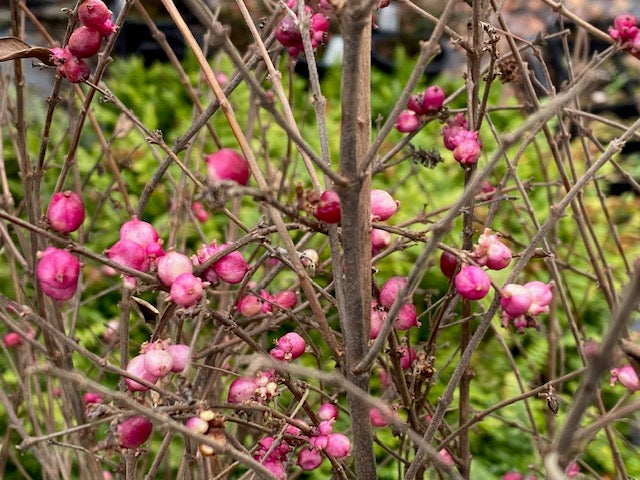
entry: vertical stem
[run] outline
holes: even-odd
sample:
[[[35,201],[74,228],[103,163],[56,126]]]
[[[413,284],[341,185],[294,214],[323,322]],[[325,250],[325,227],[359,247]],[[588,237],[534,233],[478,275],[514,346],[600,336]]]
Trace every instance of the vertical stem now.
[[[371,291],[370,206],[371,170],[362,162],[370,143],[370,87],[371,11],[366,0],[348,2],[342,17],[340,28],[344,43],[343,64],[341,90],[342,94],[342,118],[340,144],[340,174],[347,182],[337,188],[342,207],[342,243],[344,255],[343,282],[340,296],[346,301],[337,303],[341,306],[340,317],[345,345],[345,361],[348,379],[365,392],[369,392],[369,370],[355,373],[353,369],[363,358],[367,348],[366,340],[369,336]],[[368,405],[355,395],[348,394],[354,440],[354,454],[357,478],[377,478]],[[340,276],[340,270],[333,273]]]

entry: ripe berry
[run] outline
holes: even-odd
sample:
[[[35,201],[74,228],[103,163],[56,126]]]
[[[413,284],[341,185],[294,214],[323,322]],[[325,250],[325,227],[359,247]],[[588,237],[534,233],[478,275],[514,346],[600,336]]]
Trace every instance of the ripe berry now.
[[[21,345],[22,343],[22,338],[18,333],[14,332],[9,332],[3,337],[3,341],[4,345],[8,348],[15,348]]]
[[[108,20],[110,20],[112,12],[109,10],[102,0],[86,0],[78,7],[78,16],[83,25],[97,30]]]
[[[501,304],[503,311],[512,317],[517,317],[526,313],[530,307],[532,302],[532,296],[529,290],[523,286],[515,284],[509,284],[504,286],[500,293],[501,293]]]
[[[216,185],[224,180],[231,180],[241,185],[245,185],[249,182],[250,174],[248,164],[244,156],[232,149],[228,148],[222,148],[218,152],[204,156],[207,164],[207,176],[208,180],[211,185]]]
[[[610,374],[610,385],[612,386],[615,384],[616,380],[620,382],[621,385],[632,391],[640,390],[640,381],[636,372],[634,368],[630,365],[626,365],[618,368],[611,369]]]
[[[169,286],[174,282],[177,277],[183,273],[193,273],[193,266],[190,258],[183,254],[174,251],[170,251],[158,259],[157,264],[158,276],[163,284]]]
[[[138,377],[152,384],[156,383],[159,377],[151,374],[145,367],[145,358],[146,354],[141,354],[132,358],[127,365],[126,370],[128,373]],[[127,377],[125,378],[125,382],[129,391],[146,391],[150,389],[148,387]]]
[[[391,308],[396,298],[401,290],[403,289],[407,282],[407,277],[395,276],[388,279],[382,287],[380,291],[379,298],[380,304],[387,308]]]
[[[471,300],[478,300],[484,297],[489,291],[491,284],[489,276],[479,267],[471,265],[462,268],[455,278],[455,284],[457,292],[464,298]]]
[[[48,296],[59,301],[65,301],[71,298],[75,294],[80,270],[80,264],[77,258],[68,252],[54,247],[48,247],[45,251],[41,253],[36,269],[36,275],[43,292]]]
[[[152,424],[146,417],[140,416],[134,416],[126,419],[117,426],[117,435],[119,446],[122,448],[134,449],[138,447],[148,439],[152,431]]]
[[[203,283],[200,278],[196,277],[191,273],[183,273],[178,276],[171,285],[170,294],[168,298],[179,306],[184,308],[188,308],[193,306],[201,299],[203,291]]]
[[[339,411],[335,405],[327,402],[321,405],[318,410],[318,419],[325,421],[335,419],[337,419]]]
[[[429,86],[425,91],[423,97],[423,106],[425,111],[430,112],[434,112],[440,109],[444,103],[445,95],[442,89],[438,86]]]
[[[340,458],[344,457],[348,455],[350,450],[350,443],[349,439],[345,435],[338,433],[332,433],[327,436],[327,444],[324,450],[327,455],[336,458]]]
[[[399,115],[396,121],[396,126],[397,130],[403,133],[412,133],[418,130],[420,126],[420,121],[415,112],[411,110],[403,110]]]
[[[552,302],[553,294],[551,290],[552,284],[548,284],[538,281],[533,281],[525,284],[524,287],[528,289],[532,296],[532,303],[528,312],[531,315],[536,315],[549,312],[549,304]]]
[[[75,56],[79,58],[88,58],[97,54],[101,47],[102,37],[98,30],[86,26],[82,26],[75,30],[70,36],[68,44],[69,51]]]
[[[454,255],[448,252],[443,251],[440,257],[439,265],[442,272],[446,277],[451,278],[454,274],[459,262],[458,258]]]
[[[120,230],[120,238],[123,240],[129,240],[137,243],[145,248],[150,244],[158,242],[159,238],[158,234],[154,227],[150,223],[139,220],[135,215],[131,219],[123,224]]]
[[[262,310],[262,300],[254,295],[244,295],[238,302],[236,308],[240,314],[246,317],[251,317],[259,314]]]
[[[280,308],[287,309],[291,309],[296,305],[297,301],[297,296],[295,292],[291,290],[285,290],[280,292],[275,295],[274,303],[278,305]]]
[[[180,373],[184,371],[190,363],[191,359],[191,349],[189,345],[181,344],[173,344],[168,346],[166,350],[168,354],[172,357],[173,362],[172,363],[171,371],[175,373]]]
[[[331,224],[338,223],[341,218],[341,204],[339,196],[334,190],[327,190],[321,194],[320,200],[315,210],[314,214],[318,220]]]
[[[318,467],[322,462],[322,457],[321,453],[317,449],[309,447],[305,447],[299,451],[298,456],[297,465],[301,467],[303,470],[308,471],[312,470]]]
[[[255,378],[251,377],[237,377],[231,384],[229,389],[227,401],[230,403],[243,403],[249,401],[256,393],[257,386]]]
[[[77,230],[81,225],[85,218],[85,209],[81,197],[76,193],[69,190],[64,192],[58,192],[53,195],[47,210],[47,217],[52,228],[57,231],[63,233],[68,233]]]
[[[173,357],[165,350],[161,349],[149,350],[144,355],[144,366],[146,371],[153,376],[158,377],[162,377],[168,374],[173,369]]]
[[[109,258],[115,262],[130,268],[141,271],[146,271],[149,266],[148,258],[144,249],[140,244],[131,240],[123,239],[118,241],[107,250],[106,253]]]
[[[389,193],[384,190],[375,189],[371,190],[370,205],[372,218],[376,220],[383,221],[391,217],[397,210],[399,202],[395,201]]]

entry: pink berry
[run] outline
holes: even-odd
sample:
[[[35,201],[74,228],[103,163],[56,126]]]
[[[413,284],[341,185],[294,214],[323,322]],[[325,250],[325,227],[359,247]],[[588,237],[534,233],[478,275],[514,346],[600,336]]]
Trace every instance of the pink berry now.
[[[111,18],[111,12],[107,7],[102,0],[86,0],[78,7],[78,16],[83,25],[97,30],[101,26],[108,20]]]
[[[524,287],[528,289],[532,296],[532,303],[528,313],[531,315],[538,315],[542,313],[549,313],[549,306],[553,298],[553,294],[551,289],[552,285],[537,281],[533,281],[525,284]]]
[[[305,339],[295,332],[289,332],[278,339],[276,343],[278,348],[285,352],[285,360],[289,361],[298,358],[305,352],[306,346]]]
[[[374,340],[378,336],[386,319],[387,315],[386,311],[384,309],[380,308],[378,302],[372,301],[371,310],[371,319],[370,334],[369,338]]]
[[[104,23],[98,26],[97,29],[104,38],[108,37],[113,33],[114,33],[117,27],[111,19],[107,19]]]
[[[454,150],[458,144],[457,137],[460,132],[468,128],[468,124],[464,114],[458,113],[453,119],[449,120],[442,130],[444,143],[446,148],[450,150]]]
[[[610,383],[612,387],[616,381],[616,380],[620,382],[621,385],[632,391],[640,390],[640,381],[636,372],[634,368],[630,365],[626,365],[622,367],[616,368],[610,370]]]
[[[211,185],[216,185],[221,181],[228,180],[233,181],[241,185],[246,185],[250,177],[250,173],[247,161],[241,154],[234,150],[229,148],[222,148],[218,152],[204,156],[207,164],[207,176],[208,180]]]
[[[185,423],[185,426],[194,432],[202,434],[206,434],[209,429],[209,423],[198,416],[194,416],[189,418]]]
[[[3,337],[3,341],[4,345],[8,348],[15,348],[21,345],[22,343],[22,338],[18,333],[14,332],[9,332]]]
[[[434,112],[440,109],[444,103],[445,95],[442,89],[438,86],[429,86],[425,91],[423,97],[423,108],[428,112]]]
[[[374,228],[371,232],[371,237],[370,235],[373,255],[380,251],[389,246],[391,242],[391,235],[388,231],[380,229]]]
[[[209,217],[208,213],[207,212],[201,202],[196,201],[192,204],[191,208],[193,213],[199,222],[203,223],[207,221]]]
[[[145,249],[149,244],[158,242],[159,238],[158,234],[155,229],[150,223],[140,220],[134,215],[132,219],[124,223],[120,229],[120,240],[129,240],[137,243]]]
[[[413,111],[417,115],[423,115],[428,113],[423,104],[424,100],[424,92],[420,92],[422,93],[417,93],[410,96],[407,105],[407,109]]]
[[[102,472],[103,476],[103,480],[113,480],[113,475],[108,471],[105,470]]]
[[[193,267],[190,258],[183,254],[173,251],[168,251],[165,255],[158,259],[157,264],[158,276],[164,285],[169,286],[173,283],[178,276],[184,273],[193,273]]]
[[[400,361],[400,365],[402,369],[409,369],[413,364],[416,358],[416,350],[413,348],[409,348],[406,346],[401,346],[400,349],[401,356]]]
[[[203,284],[200,278],[196,277],[191,273],[183,273],[178,276],[171,285],[170,294],[168,298],[179,306],[185,308],[193,307],[201,298],[203,293]]]
[[[83,401],[85,405],[94,404],[100,404],[104,403],[104,399],[102,395],[98,393],[94,392],[88,392],[83,395]]]
[[[468,138],[461,139],[453,150],[454,159],[463,165],[475,164],[480,156],[481,148],[477,140]]]
[[[505,244],[498,240],[493,243],[487,250],[486,257],[486,265],[489,269],[496,270],[501,270],[507,267],[510,263],[512,259],[512,253],[508,247]]]
[[[388,425],[390,420],[389,416],[385,414],[380,410],[374,407],[370,407],[369,412],[370,419],[372,426],[377,427],[384,427]]]
[[[102,338],[105,342],[109,343],[113,342],[116,338],[118,334],[119,324],[119,320],[112,320],[107,323],[107,329],[102,333]]]
[[[318,418],[324,421],[337,419],[339,411],[336,406],[332,403],[327,402],[321,405],[318,410]]]
[[[396,298],[401,290],[403,289],[407,282],[407,277],[395,276],[388,279],[382,287],[380,291],[379,297],[379,301],[381,305],[387,308],[391,308]]]
[[[152,431],[152,424],[145,416],[134,416],[126,419],[119,424],[117,428],[117,435],[119,446],[123,448],[133,449],[137,448],[148,439]]]
[[[297,296],[295,292],[291,290],[285,290],[276,294],[274,301],[280,308],[287,309],[291,309],[296,305],[297,301]]]
[[[145,358],[146,354],[141,354],[132,358],[129,362],[126,368],[127,373],[134,375],[152,384],[156,383],[159,377],[151,374],[145,367]],[[129,391],[146,391],[150,389],[148,387],[127,377],[125,381]]]
[[[413,327],[419,327],[421,323],[417,321],[417,310],[415,305],[411,303],[408,303],[402,306],[394,323],[394,327],[398,330],[407,330]]]
[[[85,218],[85,210],[82,199],[76,192],[69,191],[55,193],[52,197],[47,210],[47,217],[52,228],[57,231],[63,233],[68,233],[77,230],[82,224]]]
[[[324,420],[319,423],[317,429],[320,435],[329,435],[333,430],[333,424],[335,420],[333,419],[329,419],[331,420]]]
[[[439,452],[439,456],[442,461],[445,465],[450,467],[454,465],[454,460],[452,456],[449,452],[449,451],[443,448]]]
[[[406,133],[412,133],[418,130],[420,126],[420,121],[418,117],[414,111],[410,110],[403,110],[398,116],[396,123],[396,127],[399,132]]]
[[[478,300],[484,297],[489,291],[491,286],[490,277],[481,268],[471,265],[462,268],[455,278],[455,284],[457,292],[464,298],[471,300]]]
[[[282,461],[272,458],[268,458],[262,462],[263,465],[275,478],[284,480],[286,475],[285,468]]]
[[[322,455],[317,449],[306,447],[299,451],[298,456],[297,465],[301,467],[303,470],[308,471],[316,469],[322,462]]]
[[[324,450],[327,455],[336,458],[340,458],[344,457],[348,455],[350,450],[350,443],[349,439],[345,435],[338,433],[332,433],[327,436],[327,444]]]
[[[101,47],[102,37],[99,31],[93,28],[82,26],[74,31],[69,38],[68,47],[70,52],[75,56],[79,58],[88,58],[97,54]]]
[[[65,301],[71,298],[75,294],[80,270],[80,264],[77,258],[67,251],[52,247],[48,247],[45,251],[41,253],[36,269],[36,275],[43,292],[48,296],[58,301]]]
[[[501,304],[503,311],[512,317],[517,317],[526,313],[531,305],[532,301],[532,296],[529,290],[523,286],[515,284],[509,284],[504,286],[501,292]]]
[[[442,272],[446,277],[451,278],[454,274],[457,267],[459,263],[459,259],[454,255],[446,251],[443,251],[440,257],[439,265]]]
[[[323,192],[314,213],[315,217],[319,220],[330,224],[334,224],[339,222],[341,218],[341,203],[339,195],[334,190],[328,190]]]
[[[610,33],[611,37],[623,43],[634,40],[637,35],[638,29],[637,25],[638,21],[637,17],[631,14],[623,14],[617,16],[614,20],[614,28],[610,28]]]
[[[69,53],[62,54],[61,60],[57,60],[57,72],[72,83],[79,83],[88,79],[90,75],[90,69],[88,65],[84,60],[72,55],[66,46],[64,50]],[[56,55],[52,55],[52,59],[56,57]]]
[[[249,401],[256,392],[257,386],[255,378],[251,377],[237,377],[231,384],[229,389],[227,402],[232,403],[243,403]]]
[[[206,278],[207,273],[211,270],[218,277],[224,281],[231,284],[236,284],[241,282],[246,274],[251,268],[245,261],[241,253],[237,251],[233,251],[223,257],[213,264],[211,268],[207,269],[203,275]],[[205,245],[197,251],[197,256],[193,259],[195,264],[201,264],[231,244],[225,244],[218,246],[214,242],[208,246]]]
[[[122,239],[117,242],[106,251],[107,256],[113,261],[126,267],[141,271],[146,271],[149,267],[149,263],[148,258],[144,249],[140,244],[130,240]]]
[[[145,248],[145,252],[150,259],[156,259],[164,256],[165,254],[164,250],[161,244],[157,242],[153,242],[148,244],[147,244]]]
[[[520,473],[516,472],[506,472],[501,478],[501,480],[524,480],[524,478]]]
[[[144,366],[146,371],[153,376],[158,377],[162,377],[168,374],[173,369],[173,357],[165,350],[159,349],[147,351],[144,355]]]
[[[370,204],[372,217],[380,221],[388,220],[397,210],[399,204],[389,193],[383,190],[374,189],[371,192]]]
[[[246,317],[251,317],[257,315],[261,313],[263,304],[261,299],[254,295],[244,295],[239,301],[236,307],[240,314]]]
[[[180,373],[184,371],[190,363],[191,359],[191,349],[189,345],[181,344],[173,344],[168,346],[166,350],[172,358],[173,362],[172,364],[171,371],[175,373]]]
[[[288,49],[294,49],[296,54],[303,50],[302,36],[298,29],[294,19],[290,15],[286,15],[280,22],[277,28],[275,34],[276,39],[285,47]]]

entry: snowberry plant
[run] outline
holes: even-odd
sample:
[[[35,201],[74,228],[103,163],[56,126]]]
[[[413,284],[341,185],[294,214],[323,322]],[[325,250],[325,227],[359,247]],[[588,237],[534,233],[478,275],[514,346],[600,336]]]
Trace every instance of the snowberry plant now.
[[[413,479],[420,478],[628,478],[640,475],[630,416],[638,407],[640,347],[636,334],[640,280],[637,169],[622,148],[637,136],[640,121],[600,116],[591,100],[616,95],[625,78],[636,78],[640,36],[637,18],[621,11],[606,33],[565,2],[542,0],[526,17],[564,26],[558,31],[523,32],[509,2],[443,0],[435,2],[365,0],[185,2],[189,11],[163,0],[152,10],[147,2],[78,0],[52,24],[27,2],[11,1],[12,36],[0,39],[0,62],[7,66],[0,79],[0,286],[0,333],[2,340],[3,478],[264,478]],[[120,57],[114,49],[132,18],[144,21],[167,60],[163,65]],[[391,74],[374,69],[383,41],[397,40]],[[632,193],[612,199],[606,183],[627,183]],[[431,74],[439,49],[448,59],[445,75]],[[179,36],[187,57],[162,33],[169,24]],[[590,41],[599,46],[592,56],[578,55]],[[388,29],[399,21],[401,36]]]

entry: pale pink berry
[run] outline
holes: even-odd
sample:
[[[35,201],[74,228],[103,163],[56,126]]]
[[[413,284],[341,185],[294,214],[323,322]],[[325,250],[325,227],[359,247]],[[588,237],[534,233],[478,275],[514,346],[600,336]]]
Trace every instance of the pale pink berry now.
[[[306,344],[304,338],[294,332],[289,332],[278,339],[276,343],[277,347],[285,353],[285,360],[289,361],[298,358],[305,352]]]
[[[82,26],[75,30],[70,36],[68,44],[69,51],[75,56],[79,58],[88,58],[97,54],[101,47],[102,37],[99,31],[90,27]]]
[[[202,274],[208,280],[207,275],[210,270],[218,277],[224,281],[231,284],[236,284],[241,282],[246,274],[251,268],[245,261],[242,255],[239,251],[234,251],[221,258]],[[229,243],[218,246],[214,242],[208,246],[205,245],[197,251],[197,256],[193,259],[195,264],[201,264],[222,250],[228,247]]]
[[[117,428],[117,435],[119,446],[123,448],[133,449],[137,448],[147,440],[151,434],[152,430],[152,424],[145,416],[134,416],[126,419],[119,424]]]
[[[178,276],[171,285],[170,293],[168,300],[172,301],[177,305],[184,308],[188,308],[193,306],[202,298],[203,290],[203,283],[200,278],[196,277],[191,273],[183,273]]]
[[[552,288],[552,284],[548,284],[538,281],[533,281],[525,284],[524,287],[528,289],[532,296],[532,303],[528,313],[531,315],[538,315],[542,313],[549,313],[549,306],[553,298]]]
[[[256,393],[257,386],[255,377],[237,377],[231,384],[229,389],[227,401],[230,403],[244,403],[250,400]]]
[[[394,322],[394,327],[398,330],[407,330],[413,327],[419,327],[421,323],[417,321],[417,310],[415,305],[411,303],[407,303],[401,307],[397,317]]]
[[[88,392],[83,395],[83,402],[85,406],[91,404],[100,404],[104,403],[104,399],[102,395],[98,393],[94,392]]]
[[[337,407],[332,403],[325,402],[321,405],[318,410],[318,418],[324,421],[337,419],[339,411]]]
[[[47,217],[52,228],[57,231],[63,233],[68,233],[77,230],[82,224],[85,218],[85,210],[82,199],[76,192],[69,191],[55,193],[52,197],[47,210]]]
[[[178,276],[184,273],[193,273],[193,266],[190,258],[183,254],[174,251],[170,251],[157,260],[157,266],[158,276],[164,285],[169,286],[173,283]]]
[[[418,130],[420,126],[420,120],[414,111],[410,110],[403,110],[398,116],[396,123],[396,127],[399,132],[406,133],[412,133]]]
[[[259,314],[262,310],[263,303],[261,299],[254,295],[244,295],[238,302],[236,308],[240,314],[246,317],[251,317]]]
[[[444,103],[445,95],[442,89],[438,86],[430,86],[425,90],[423,98],[423,108],[428,112],[434,112],[440,109]]]
[[[338,223],[341,218],[341,203],[339,195],[334,190],[328,190],[323,192],[319,202],[315,209],[314,215],[319,220],[331,224]]]
[[[449,451],[443,448],[438,452],[439,456],[442,461],[446,466],[450,467],[454,465],[454,460],[452,456],[449,452]]]
[[[516,284],[506,284],[501,291],[501,305],[504,312],[512,317],[517,317],[526,313],[531,305],[532,301],[532,296],[529,290],[523,286]]]
[[[397,211],[398,203],[389,193],[383,190],[374,189],[371,192],[370,204],[372,217],[377,220],[383,221],[389,218]]]
[[[378,336],[386,319],[387,315],[386,311],[382,308],[380,308],[378,302],[372,301],[371,305],[370,330],[370,334],[369,338],[374,340]]]
[[[416,350],[413,348],[409,348],[406,346],[401,346],[399,350],[401,354],[400,361],[400,365],[402,369],[409,369],[413,364],[416,358]]]
[[[233,181],[241,185],[246,185],[250,177],[250,173],[247,161],[244,156],[232,149],[228,148],[222,148],[218,152],[204,156],[207,164],[207,177],[210,184],[214,186],[225,180]]]
[[[459,264],[459,259],[454,255],[446,251],[443,251],[440,257],[439,265],[442,272],[445,276],[449,278],[453,277],[455,271]]]
[[[109,471],[103,470],[105,471],[102,471],[103,476],[103,480],[113,480],[113,476]]]
[[[512,259],[512,254],[509,248],[505,244],[498,240],[491,244],[487,250],[486,257],[486,265],[489,269],[496,270],[501,270],[507,267],[510,263]]]
[[[102,338],[106,343],[110,343],[114,341],[117,337],[119,328],[119,320],[112,320],[107,322],[107,326],[106,330],[102,333]]]
[[[135,215],[131,219],[123,224],[120,230],[120,240],[129,240],[137,243],[145,248],[152,243],[157,243],[159,239],[158,233],[150,223],[139,220]]]
[[[463,298],[471,300],[478,300],[484,297],[490,290],[491,284],[489,276],[479,267],[471,265],[462,268],[455,278],[455,285],[457,293],[461,295]]]
[[[371,232],[371,237],[370,235],[373,255],[380,251],[389,246],[391,242],[391,233],[385,230],[374,228]]]
[[[632,391],[640,390],[640,381],[636,372],[634,368],[630,365],[626,365],[622,367],[616,368],[610,370],[610,385],[612,386],[615,384],[616,380],[620,382],[621,385]]]
[[[127,373],[138,377],[152,384],[156,383],[159,377],[148,372],[145,366],[145,354],[141,354],[132,358],[129,362],[126,368]],[[125,381],[129,391],[146,391],[150,389],[148,387],[126,376]]]
[[[22,338],[18,333],[14,332],[9,332],[3,337],[3,341],[4,345],[8,348],[15,348],[21,345],[22,343]]]
[[[175,373],[180,373],[184,371],[190,363],[191,359],[191,349],[189,345],[181,344],[172,344],[167,347],[166,352],[171,356],[173,361],[171,371]]]
[[[145,352],[144,356],[144,366],[148,373],[156,377],[162,377],[168,374],[172,370],[173,364],[173,358],[166,350],[160,349],[156,349]]]
[[[344,457],[348,455],[350,450],[350,443],[349,439],[345,435],[338,433],[332,433],[327,436],[327,444],[324,450],[327,455],[336,458],[340,458]]]
[[[305,447],[299,451],[298,456],[297,465],[301,467],[303,470],[308,471],[313,470],[320,466],[322,462],[322,456],[319,450],[309,447]]]
[[[208,213],[207,212],[201,202],[196,201],[192,204],[191,208],[193,213],[199,222],[203,223],[207,221],[209,217]]]
[[[372,426],[377,427],[384,427],[388,425],[390,420],[389,416],[385,414],[380,410],[374,407],[370,407],[369,411],[370,421]]]
[[[65,301],[71,298],[76,292],[78,279],[80,271],[80,263],[77,258],[67,251],[53,247],[49,247],[41,253],[36,269],[36,276],[44,294],[58,301]]]
[[[206,434],[209,429],[209,423],[198,416],[194,416],[189,418],[185,423],[185,426],[194,432],[202,434]]]
[[[83,25],[92,28],[97,29],[109,19],[111,18],[111,12],[102,0],[86,0],[78,7],[78,16]]]
[[[333,419],[328,419],[330,420],[325,420],[321,421],[318,425],[317,431],[318,431],[320,435],[329,435],[333,430],[333,424],[335,420]]]
[[[118,241],[106,251],[107,256],[113,261],[126,267],[141,271],[146,271],[149,267],[149,262],[144,248],[138,243],[127,239],[123,239]]]
[[[275,295],[274,303],[281,308],[286,309],[291,309],[296,305],[297,301],[297,296],[295,292],[291,290],[283,290]]]
[[[390,278],[385,282],[380,291],[379,296],[379,301],[381,305],[387,308],[391,308],[400,291],[403,289],[407,282],[407,277],[395,276]]]

